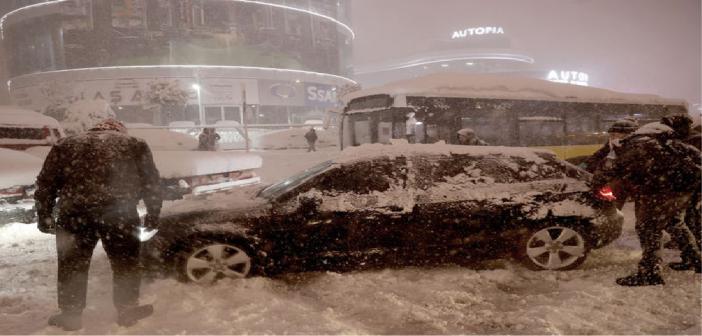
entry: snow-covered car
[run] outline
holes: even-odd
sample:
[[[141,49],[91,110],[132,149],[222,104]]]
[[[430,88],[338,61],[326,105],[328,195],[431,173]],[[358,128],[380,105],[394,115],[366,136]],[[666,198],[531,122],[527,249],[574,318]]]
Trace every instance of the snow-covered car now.
[[[183,279],[195,282],[210,282],[222,277],[243,277],[253,274],[272,274],[282,271],[338,264],[342,260],[380,261],[415,260],[419,263],[459,255],[469,258],[481,255],[491,259],[514,253],[532,269],[569,270],[581,264],[591,249],[603,247],[621,234],[623,218],[606,192],[598,196],[588,186],[589,174],[557,158],[551,152],[525,148],[456,146],[443,144],[425,145],[385,145],[376,144],[349,148],[337,159],[322,163],[258,191],[220,193],[176,203],[164,210],[159,232],[145,244],[145,266],[159,265],[176,271]]]
[[[146,141],[152,151],[155,163],[160,173],[165,199],[178,199],[187,194],[198,194],[236,187],[259,183],[260,179],[254,171],[262,166],[262,160],[260,156],[240,151],[197,151],[198,143],[197,139],[186,133],[178,132],[145,124],[130,124],[128,129],[130,135],[140,138]]]
[[[43,163],[43,160],[27,153],[26,152],[0,148],[0,224],[12,222],[31,222],[34,217],[34,211],[33,207],[34,203],[31,199],[34,189],[34,184],[36,177],[40,171]]]
[[[45,115],[32,111],[10,106],[0,106],[0,147],[5,148],[21,150],[35,146],[48,146],[52,145],[59,139],[65,136],[63,129],[57,120]]]

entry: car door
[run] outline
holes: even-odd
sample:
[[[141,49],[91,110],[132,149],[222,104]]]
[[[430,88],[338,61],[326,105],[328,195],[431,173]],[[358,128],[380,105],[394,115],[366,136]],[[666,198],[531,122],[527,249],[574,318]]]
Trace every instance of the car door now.
[[[345,253],[351,250],[362,250],[392,242],[392,228],[407,218],[411,210],[405,210],[403,202],[409,198],[403,193],[406,177],[406,160],[402,158],[381,158],[345,164],[338,164],[302,184],[292,192],[283,196],[276,206],[275,216],[288,233],[288,244],[309,254]]]

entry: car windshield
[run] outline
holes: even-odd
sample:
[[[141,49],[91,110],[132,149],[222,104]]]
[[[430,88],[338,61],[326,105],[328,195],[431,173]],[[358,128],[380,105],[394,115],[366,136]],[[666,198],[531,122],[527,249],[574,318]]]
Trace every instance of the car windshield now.
[[[273,199],[293,189],[309,178],[324,171],[334,163],[331,161],[325,161],[299,173],[286,178],[272,185],[267,187],[259,192],[258,196],[267,199]]]

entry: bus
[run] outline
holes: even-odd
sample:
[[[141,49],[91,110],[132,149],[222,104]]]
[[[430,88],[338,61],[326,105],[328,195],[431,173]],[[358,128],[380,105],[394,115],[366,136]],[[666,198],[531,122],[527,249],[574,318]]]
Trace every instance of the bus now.
[[[422,143],[433,143],[441,141],[451,144],[457,143],[456,132],[463,128],[472,128],[478,137],[491,145],[502,146],[541,147],[551,149],[562,159],[590,155],[607,141],[607,130],[615,121],[626,117],[636,119],[640,125],[658,120],[665,115],[687,112],[687,103],[683,100],[669,99],[653,95],[628,94],[590,87],[558,83],[531,78],[512,77],[504,75],[485,75],[442,73],[391,83],[383,86],[349,93],[342,98],[345,103],[340,122],[340,148],[368,143],[390,143],[392,139],[406,139],[411,142]]]

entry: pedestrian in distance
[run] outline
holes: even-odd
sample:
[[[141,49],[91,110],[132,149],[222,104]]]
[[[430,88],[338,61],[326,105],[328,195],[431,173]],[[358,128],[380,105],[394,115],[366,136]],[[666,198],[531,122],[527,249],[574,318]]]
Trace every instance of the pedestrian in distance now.
[[[216,132],[214,128],[210,127],[205,127],[201,133],[198,138],[199,143],[198,150],[205,151],[215,151],[217,147],[217,142],[221,139],[220,135]]]
[[[475,146],[488,146],[488,143],[478,138],[473,129],[469,128],[463,128],[456,132],[458,144],[462,145]]]
[[[636,273],[616,280],[617,284],[625,286],[663,285],[664,281],[661,276],[660,255],[662,231],[666,230],[690,256],[694,265],[699,265],[700,253],[693,234],[685,224],[685,214],[693,191],[699,187],[700,176],[699,151],[681,141],[681,135],[672,128],[661,123],[652,123],[644,126],[621,141],[621,145],[614,147],[616,156],[610,169],[599,169],[593,177],[593,187],[597,190],[614,179],[622,181],[631,187],[635,206],[636,223],[635,228],[641,244],[642,254]]]
[[[306,132],[304,136],[307,142],[308,147],[307,152],[317,151],[316,150],[316,142],[318,139],[318,137],[314,128],[315,127],[311,127],[308,132]]]
[[[639,126],[635,119],[621,119],[614,122],[608,130],[608,142],[605,144],[584,162],[585,168],[588,172],[593,173],[600,169],[609,169],[613,161],[616,157],[615,147],[620,145],[621,140],[637,130]],[[629,196],[631,187],[627,186],[625,182],[614,179],[608,184],[616,197],[615,203],[617,208],[621,210]]]
[[[152,314],[154,308],[150,305],[139,305],[140,280],[139,261],[140,241],[138,237],[140,220],[137,211],[137,203],[143,199],[147,212],[143,225],[148,229],[156,229],[161,208],[160,181],[149,147],[143,140],[128,135],[123,124],[115,119],[107,119],[95,126],[87,132],[62,139],[51,149],[37,178],[35,197],[38,220],[38,229],[43,232],[55,234],[58,260],[58,279],[57,284],[59,313],[49,318],[49,325],[60,327],[67,331],[82,329],[82,313],[86,305],[88,273],[92,254],[97,242],[101,240],[113,272],[113,302],[117,312],[117,324],[127,327]]]

